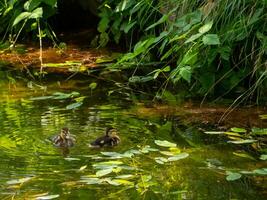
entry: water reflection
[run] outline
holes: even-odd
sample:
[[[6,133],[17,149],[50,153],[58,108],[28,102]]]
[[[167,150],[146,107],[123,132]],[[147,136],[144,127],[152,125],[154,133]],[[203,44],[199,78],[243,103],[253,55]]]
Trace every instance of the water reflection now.
[[[128,100],[124,100],[118,95],[108,99],[107,93],[108,87],[103,87],[91,95],[91,91],[78,88],[71,82],[72,87],[60,88],[53,83],[47,83],[47,93],[29,90],[23,82],[18,82],[16,88],[9,88],[2,82],[0,93],[1,102],[0,107],[0,193],[1,199],[34,199],[40,196],[59,195],[59,199],[210,199],[265,199],[264,193],[258,190],[253,181],[244,179],[234,182],[226,182],[225,177],[225,171],[219,167],[227,168],[252,169],[258,163],[233,156],[231,147],[225,145],[217,146],[208,144],[206,140],[195,127],[184,123],[178,118],[173,118],[166,115],[137,115]],[[113,127],[119,130],[122,143],[114,148],[90,149],[87,145],[105,132],[106,127]],[[155,162],[155,157],[163,157],[171,150],[156,146],[153,140],[168,140],[176,143],[180,152],[188,152],[190,157],[176,162],[169,162],[163,165]],[[59,100],[50,99],[44,100],[30,100],[31,97],[49,95],[57,91],[68,93],[78,90],[86,98],[82,106],[73,110],[65,110],[66,106],[70,104],[71,99]],[[76,145],[70,148],[57,148],[53,146],[49,138],[57,133],[63,127],[68,127],[76,137]],[[102,162],[111,162],[115,167],[109,172],[109,168],[97,168]],[[218,167],[211,159],[219,161]],[[98,181],[100,184],[91,184],[91,181]],[[121,180],[117,186],[115,180]],[[212,169],[211,164],[217,166]],[[20,92],[16,94],[13,89]],[[152,151],[153,147],[158,151]],[[120,178],[123,174],[125,179]]]

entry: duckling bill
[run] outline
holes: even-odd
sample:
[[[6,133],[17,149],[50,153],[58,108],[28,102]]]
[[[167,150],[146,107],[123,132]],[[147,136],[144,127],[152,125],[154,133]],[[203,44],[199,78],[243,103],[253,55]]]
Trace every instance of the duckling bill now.
[[[108,128],[106,129],[106,133],[105,135],[98,138],[94,141],[90,143],[90,147],[95,147],[97,148],[107,146],[112,147],[118,145],[121,141],[120,137],[117,134],[117,130],[113,128]]]
[[[60,134],[59,134],[55,136],[51,139],[54,145],[54,146],[59,147],[70,147],[74,146],[75,141],[76,141],[74,137],[73,136],[72,137],[68,128],[62,128]]]

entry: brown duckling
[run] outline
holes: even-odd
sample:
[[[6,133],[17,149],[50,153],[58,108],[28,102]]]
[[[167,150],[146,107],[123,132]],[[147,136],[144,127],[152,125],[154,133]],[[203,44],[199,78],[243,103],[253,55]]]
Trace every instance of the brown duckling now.
[[[70,133],[68,128],[62,128],[60,134],[55,136],[51,139],[54,145],[54,146],[61,147],[72,147],[74,144],[76,140],[75,139]]]
[[[98,138],[89,145],[91,147],[102,147],[107,146],[111,147],[115,146],[119,144],[121,140],[119,136],[117,134],[117,130],[114,128],[108,128],[106,129],[106,133],[105,135]]]

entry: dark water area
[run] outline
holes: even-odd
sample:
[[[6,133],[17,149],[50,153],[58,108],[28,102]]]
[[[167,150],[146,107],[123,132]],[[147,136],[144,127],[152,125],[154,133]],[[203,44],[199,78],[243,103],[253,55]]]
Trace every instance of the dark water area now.
[[[47,80],[42,83],[35,81],[31,82],[2,75],[0,83],[0,199],[144,199],[241,199],[267,199],[267,189],[266,176],[245,176],[235,181],[226,181],[226,171],[244,170],[249,171],[261,168],[267,167],[266,161],[254,160],[233,155],[235,148],[215,137],[205,135],[196,124],[185,123],[188,116],[170,116],[166,112],[148,111],[144,114],[137,111],[145,110],[146,104],[136,102],[127,91],[121,89],[120,85],[113,82],[100,82],[96,80]],[[106,127],[112,127],[116,128],[122,141],[119,145],[112,148],[93,149],[88,146],[91,141],[104,134]],[[76,144],[67,150],[53,146],[49,140],[50,137],[60,132],[62,127],[68,127],[70,131],[76,138]],[[79,92],[80,96],[63,99],[33,99],[37,97],[49,96],[56,92],[68,93]],[[168,159],[173,152],[179,152],[187,158],[165,162],[163,158]],[[158,146],[154,140],[166,140],[177,145],[173,148]],[[83,104],[75,109],[66,109],[67,106],[75,102],[78,97],[84,97]],[[93,82],[98,82],[95,90],[88,86]]]

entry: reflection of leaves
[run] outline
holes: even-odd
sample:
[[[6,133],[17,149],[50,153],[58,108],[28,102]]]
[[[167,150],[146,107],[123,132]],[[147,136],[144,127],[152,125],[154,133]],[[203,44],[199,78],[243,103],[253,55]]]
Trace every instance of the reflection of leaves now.
[[[66,106],[66,109],[69,110],[74,109],[79,107],[84,103],[82,102],[76,102],[71,104],[70,104]]]
[[[163,147],[176,147],[176,144],[174,143],[172,143],[168,141],[164,140],[165,141],[159,140],[155,140],[155,144],[156,144]]]
[[[242,175],[239,173],[227,171],[226,173],[227,175],[226,180],[229,181],[234,181],[240,179]]]

